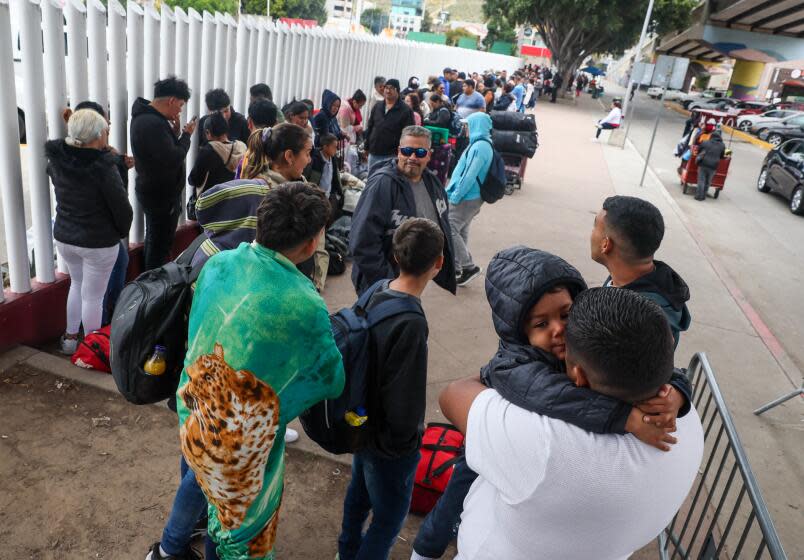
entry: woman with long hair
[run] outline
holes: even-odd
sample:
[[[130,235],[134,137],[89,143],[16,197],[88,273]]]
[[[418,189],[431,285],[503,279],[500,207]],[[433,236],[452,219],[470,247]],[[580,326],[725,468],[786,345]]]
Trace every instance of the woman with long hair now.
[[[422,124],[423,117],[421,109],[421,101],[417,93],[412,92],[405,95],[405,102],[412,111],[415,125],[419,126],[423,125]]]

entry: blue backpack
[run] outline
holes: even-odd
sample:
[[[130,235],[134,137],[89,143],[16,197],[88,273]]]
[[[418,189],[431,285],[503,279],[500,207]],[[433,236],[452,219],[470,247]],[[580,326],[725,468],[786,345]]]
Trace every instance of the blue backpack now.
[[[345,373],[345,383],[343,392],[339,397],[321,401],[300,415],[300,420],[305,433],[323,449],[334,454],[354,453],[364,448],[373,433],[372,412],[376,413],[369,402],[369,384],[375,382],[371,365],[370,346],[371,328],[385,319],[404,313],[424,314],[421,306],[409,298],[393,298],[379,303],[367,311],[367,307],[373,295],[381,288],[386,288],[391,280],[380,280],[364,292],[352,307],[342,309],[330,316],[332,332],[337,346],[342,356]]]
[[[489,140],[484,138],[479,140],[487,142],[490,146],[492,150],[492,160],[485,179],[480,185],[480,192],[482,200],[487,203],[492,204],[504,197],[507,181],[504,160]]]

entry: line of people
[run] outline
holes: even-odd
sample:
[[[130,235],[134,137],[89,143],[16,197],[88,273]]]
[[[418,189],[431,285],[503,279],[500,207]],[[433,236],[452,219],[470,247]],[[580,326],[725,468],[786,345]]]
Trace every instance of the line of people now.
[[[323,238],[343,204],[337,155],[341,142],[365,142],[370,174],[353,216],[349,245],[355,292],[374,291],[367,309],[401,298],[419,309],[374,324],[371,333],[370,439],[354,456],[337,550],[340,560],[387,558],[408,512],[423,430],[428,356],[428,327],[420,297],[431,281],[452,293],[481,274],[467,247],[470,224],[483,205],[478,191],[491,163],[489,101],[485,95],[497,79],[519,110],[530,101],[519,74],[508,94],[506,74],[464,77],[453,104],[453,85],[462,77],[450,69],[430,86],[426,115],[413,77],[401,92],[399,80],[378,78],[369,97],[358,90],[343,104],[336,92],[325,91],[318,114],[305,99],[277,109],[265,84],[255,86],[246,116],[233,111],[227,93],[214,89],[204,98],[210,114],[179,129],[179,116],[191,93],[184,82],[172,77],[155,83],[153,100],[138,99],[132,109],[131,132],[136,194],[146,217],[145,267],[160,267],[168,257],[180,212],[189,140],[198,127],[200,151],[190,174],[196,217],[207,237],[192,260],[202,265],[189,318],[188,349],[175,403],[180,422],[181,480],[162,537],[147,553],[147,560],[196,558],[190,542],[199,527],[208,529],[206,559],[272,558],[282,501],[285,444],[297,437],[286,425],[320,399],[337,397],[344,388],[344,371],[322,296],[327,269]],[[629,196],[606,199],[591,233],[592,258],[610,271],[603,288],[589,289],[576,269],[558,257],[524,246],[501,251],[489,265],[486,288],[500,348],[480,373],[449,385],[440,396],[441,411],[466,435],[466,460],[455,469],[453,481],[416,538],[414,558],[438,558],[458,530],[459,558],[623,557],[653,539],[675,513],[691,485],[702,454],[702,435],[685,377],[673,373],[673,348],[689,325],[689,288],[669,266],[653,258],[665,231],[661,214],[649,203]],[[49,171],[57,187],[57,242],[72,276],[65,341],[99,323],[97,294],[105,288],[132,219],[123,179],[131,160],[108,149],[108,123],[102,111],[78,108],[68,121],[68,138],[48,143]],[[433,148],[431,131],[415,123],[442,122],[455,108],[467,123],[466,146],[446,187],[428,167]]]

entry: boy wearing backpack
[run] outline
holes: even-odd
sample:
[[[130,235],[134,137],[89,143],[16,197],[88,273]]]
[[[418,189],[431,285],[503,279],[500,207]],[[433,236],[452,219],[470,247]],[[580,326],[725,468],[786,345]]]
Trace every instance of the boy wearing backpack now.
[[[559,257],[540,250],[519,246],[500,251],[488,265],[486,290],[495,328],[500,340],[498,352],[481,370],[480,375],[484,384],[496,390],[505,400],[523,409],[563,421],[593,433],[632,434],[645,443],[666,451],[675,440],[667,433],[665,427],[674,425],[676,416],[684,416],[690,409],[690,386],[685,376],[675,372],[669,384],[662,387],[658,396],[635,405],[580,387],[575,387],[565,371],[566,346],[564,332],[570,308],[577,295],[586,289],[586,283],[576,269]],[[455,535],[467,493],[477,477],[464,460],[457,463],[445,492],[423,522],[414,542],[411,560],[422,560],[440,558]]]
[[[412,218],[405,221],[394,233],[392,247],[400,272],[396,279],[382,282],[378,288],[369,288],[374,292],[365,308],[370,319],[372,309],[395,299],[406,300],[412,304],[411,311],[397,314],[374,324],[369,333],[368,397],[366,411],[370,433],[364,448],[353,455],[352,478],[345,497],[342,529],[338,540],[339,560],[381,560],[387,558],[406,517],[410,505],[416,468],[419,461],[426,401],[428,327],[419,299],[429,282],[436,277],[443,266],[445,239],[440,227],[429,219]],[[373,519],[364,534],[363,528],[370,511]]]
[[[449,203],[449,218],[454,249],[457,286],[465,286],[472,280],[481,274],[481,268],[474,263],[468,248],[469,229],[472,221],[479,212],[483,203],[481,196],[481,186],[489,171],[493,158],[491,139],[492,120],[486,113],[474,113],[467,118],[470,145],[460,157],[446,190]]]

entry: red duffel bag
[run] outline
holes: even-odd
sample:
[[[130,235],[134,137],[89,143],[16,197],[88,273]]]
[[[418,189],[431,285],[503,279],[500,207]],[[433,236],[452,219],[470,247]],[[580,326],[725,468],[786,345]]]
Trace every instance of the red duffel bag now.
[[[89,369],[94,369],[102,372],[111,373],[109,357],[110,351],[110,335],[111,325],[108,325],[98,330],[94,331],[89,334],[79,343],[75,352],[71,358],[72,363],[77,366]]]
[[[443,493],[451,477],[455,465],[464,454],[464,436],[453,425],[441,423],[429,423],[423,435],[420,461],[417,468],[410,510],[411,512],[423,515],[431,511],[439,498]]]

